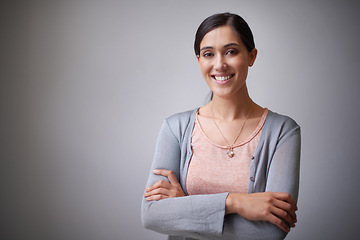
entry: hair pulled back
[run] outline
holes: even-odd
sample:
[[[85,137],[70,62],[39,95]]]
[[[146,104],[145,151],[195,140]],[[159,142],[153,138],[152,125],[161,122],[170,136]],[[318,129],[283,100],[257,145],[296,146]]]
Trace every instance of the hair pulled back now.
[[[249,52],[251,52],[255,47],[255,45],[252,32],[250,28],[244,19],[238,15],[226,12],[227,13],[220,13],[212,15],[208,17],[202,22],[197,30],[195,37],[194,48],[196,55],[200,55],[200,44],[205,35],[212,30],[221,26],[229,25],[240,37]]]

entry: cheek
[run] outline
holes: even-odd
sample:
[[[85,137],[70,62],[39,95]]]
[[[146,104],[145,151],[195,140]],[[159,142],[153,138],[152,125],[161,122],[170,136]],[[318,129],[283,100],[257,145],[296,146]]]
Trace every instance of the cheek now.
[[[199,63],[200,69],[203,75],[205,75],[209,73],[211,69],[211,67],[209,63],[205,62],[201,62]]]
[[[248,63],[247,62],[242,60],[243,61],[235,61],[230,65],[235,69],[236,69],[241,72],[247,71],[248,65]]]
[[[230,64],[235,67],[244,68],[242,67],[247,66],[248,60],[243,57],[239,56],[238,58],[234,58],[230,60],[229,59],[229,64]]]

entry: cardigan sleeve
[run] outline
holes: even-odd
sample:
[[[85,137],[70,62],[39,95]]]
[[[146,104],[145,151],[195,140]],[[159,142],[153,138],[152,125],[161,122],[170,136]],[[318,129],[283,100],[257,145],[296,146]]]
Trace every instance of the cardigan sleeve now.
[[[267,180],[266,191],[281,192],[288,192],[297,202],[298,196],[299,183],[300,167],[300,155],[301,143],[300,128],[294,121],[290,122],[291,126],[287,127],[288,129],[284,133],[280,135],[272,158],[270,163],[268,166],[268,173]]]
[[[283,125],[284,131],[280,135],[278,139],[277,144],[269,165],[268,166],[268,170],[266,187],[265,191],[278,192],[284,192],[289,193],[297,202],[299,186],[300,164],[301,142],[301,138],[300,127],[291,119]],[[278,235],[284,237],[280,239],[286,238],[287,233],[280,231]]]
[[[142,222],[145,228],[169,235],[183,235],[197,237],[201,234],[208,234],[221,235],[223,230],[223,226],[225,211],[225,201],[228,193],[219,193],[221,194],[201,195],[196,195],[165,199],[154,201],[147,201],[144,197],[142,200]],[[172,170],[179,181],[180,167],[181,149],[179,140],[171,130],[167,121],[165,120],[161,128],[158,138],[155,150],[154,159],[146,186],[147,187],[162,179],[167,180],[165,177],[153,174],[151,170],[158,169],[163,169]]]

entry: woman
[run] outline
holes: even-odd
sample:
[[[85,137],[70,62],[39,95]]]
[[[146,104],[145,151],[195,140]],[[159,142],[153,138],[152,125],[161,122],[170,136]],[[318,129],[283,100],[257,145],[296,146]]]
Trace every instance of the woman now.
[[[300,146],[300,127],[290,118],[273,112],[254,103],[249,96],[246,85],[246,80],[249,67],[253,66],[257,55],[252,33],[246,22],[238,15],[227,13],[211,15],[198,27],[194,47],[197,59],[203,76],[212,92],[212,99],[209,103],[197,109],[171,116],[165,120],[159,134],[152,169],[146,187],[142,204],[142,220],[145,227],[168,235],[170,239],[284,239],[291,227],[295,227],[299,178]]]

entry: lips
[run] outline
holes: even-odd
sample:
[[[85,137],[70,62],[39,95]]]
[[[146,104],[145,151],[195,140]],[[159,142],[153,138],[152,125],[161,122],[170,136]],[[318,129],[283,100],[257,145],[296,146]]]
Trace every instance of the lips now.
[[[212,78],[217,82],[221,84],[227,83],[235,74],[230,74],[228,75],[211,75]]]

